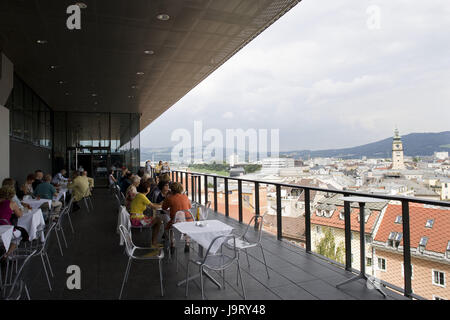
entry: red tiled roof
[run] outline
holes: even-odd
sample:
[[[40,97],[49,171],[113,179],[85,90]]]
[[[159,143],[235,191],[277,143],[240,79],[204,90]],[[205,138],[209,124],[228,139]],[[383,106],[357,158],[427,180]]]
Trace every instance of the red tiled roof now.
[[[344,220],[341,220],[339,216],[342,209],[343,211],[343,206],[336,206],[336,209],[333,214],[330,218],[317,216],[316,213],[317,210],[312,210],[311,215],[311,223],[314,224],[327,226],[341,229],[345,229],[345,224]],[[372,210],[368,220],[365,224],[365,233],[370,234],[372,233],[376,222],[380,214],[380,211]],[[351,224],[351,230],[354,231],[359,232],[360,228],[360,222],[358,221],[359,213],[359,207],[351,210],[350,218]]]
[[[422,237],[427,237],[428,241],[424,250],[441,253],[445,253],[448,242],[450,239],[450,210],[437,209],[433,208],[427,208],[420,204],[413,204],[411,203],[409,208],[410,216],[410,244],[411,248],[417,248]],[[402,206],[389,204],[374,240],[381,242],[387,242],[389,234],[392,232],[397,232],[402,233],[402,224],[395,223],[396,216],[402,216]],[[426,223],[430,219],[435,219],[432,228],[425,227]],[[403,237],[400,244],[403,245]]]
[[[305,221],[304,216],[292,217],[282,216],[282,236],[287,237],[294,239],[301,240],[305,241]],[[272,226],[274,230],[276,230],[277,224],[277,216],[273,215],[265,214],[264,221],[265,225],[269,227]]]

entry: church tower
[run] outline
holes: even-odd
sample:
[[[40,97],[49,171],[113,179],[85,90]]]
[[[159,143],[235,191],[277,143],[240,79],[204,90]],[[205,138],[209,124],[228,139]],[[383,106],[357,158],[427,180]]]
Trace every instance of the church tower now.
[[[392,149],[392,170],[402,170],[406,169],[404,163],[403,148],[401,139],[397,127],[394,132],[393,144]]]

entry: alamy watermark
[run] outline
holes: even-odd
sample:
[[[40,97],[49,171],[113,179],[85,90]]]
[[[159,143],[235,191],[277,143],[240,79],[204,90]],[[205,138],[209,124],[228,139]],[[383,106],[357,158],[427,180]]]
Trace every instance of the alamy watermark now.
[[[278,157],[279,153],[279,129],[255,129],[251,128],[246,130],[240,129],[225,129],[225,136],[221,130],[214,128],[203,130],[203,121],[194,121],[193,136],[189,130],[181,128],[172,131],[171,140],[178,143],[172,148],[171,157],[171,162],[188,163],[199,161],[210,163],[214,162],[221,163],[226,159],[224,155],[229,156],[232,154],[238,155],[239,159],[253,162],[266,157]]]

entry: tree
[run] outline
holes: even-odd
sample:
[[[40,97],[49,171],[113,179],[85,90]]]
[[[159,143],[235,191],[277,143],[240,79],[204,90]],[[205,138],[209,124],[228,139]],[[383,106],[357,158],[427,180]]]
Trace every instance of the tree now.
[[[330,228],[326,228],[324,233],[324,237],[316,244],[317,252],[318,253],[332,260],[336,261],[340,263],[344,263],[344,254],[345,250],[341,242],[340,246],[336,246],[335,238]]]

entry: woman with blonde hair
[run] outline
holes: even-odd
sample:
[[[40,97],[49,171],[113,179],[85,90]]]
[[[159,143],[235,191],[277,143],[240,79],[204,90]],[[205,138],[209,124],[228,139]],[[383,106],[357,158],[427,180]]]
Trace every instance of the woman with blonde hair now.
[[[137,194],[138,193],[137,188],[140,185],[141,179],[139,176],[135,175],[134,174],[131,178],[131,185],[127,188],[125,197],[126,199],[126,207],[128,211],[130,209],[130,205],[133,200]]]

